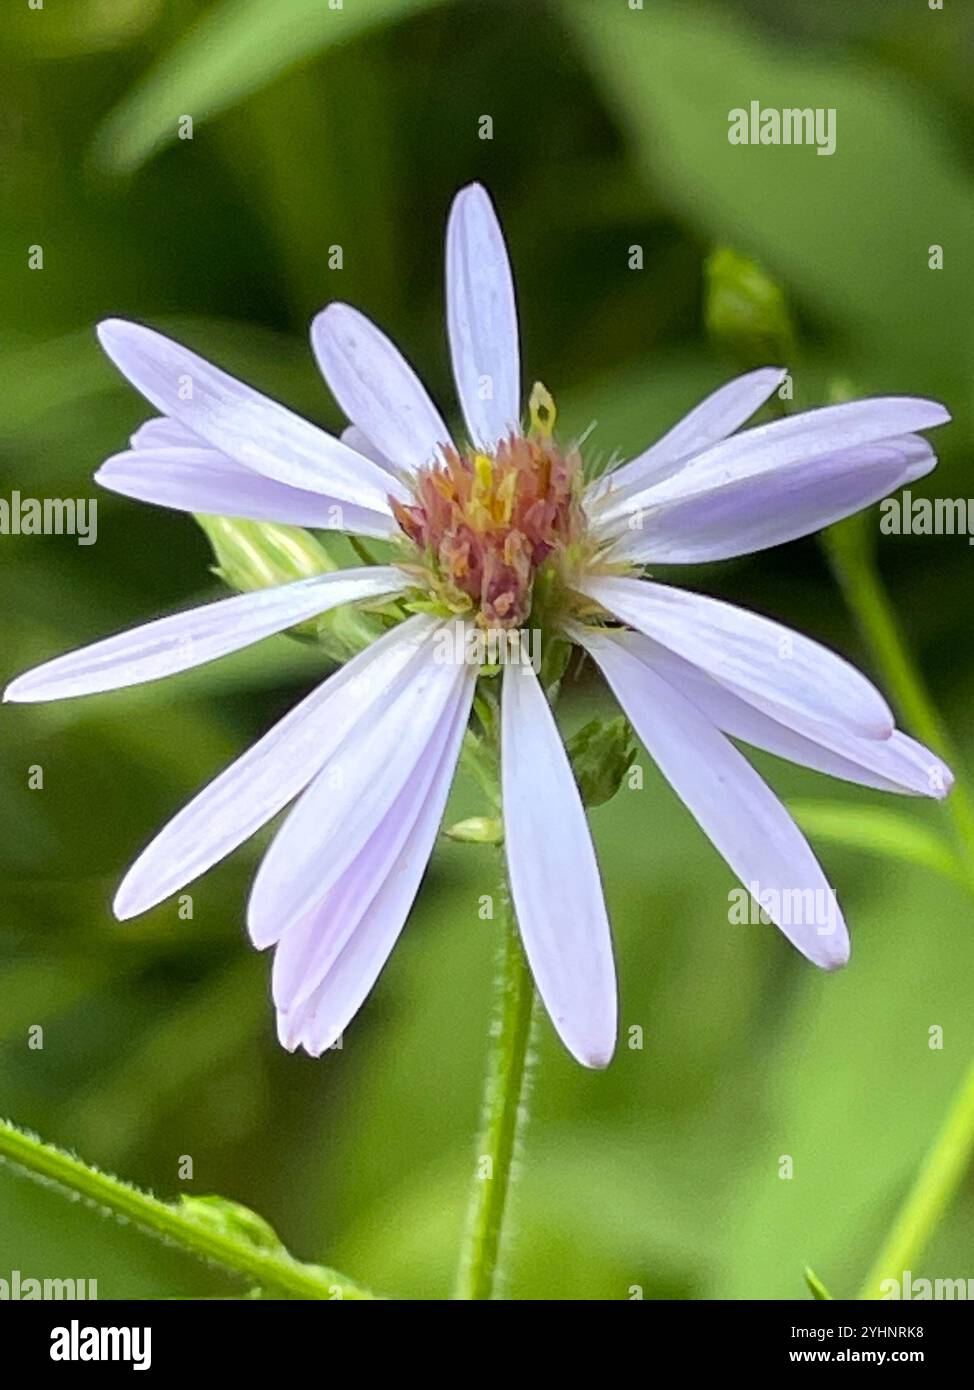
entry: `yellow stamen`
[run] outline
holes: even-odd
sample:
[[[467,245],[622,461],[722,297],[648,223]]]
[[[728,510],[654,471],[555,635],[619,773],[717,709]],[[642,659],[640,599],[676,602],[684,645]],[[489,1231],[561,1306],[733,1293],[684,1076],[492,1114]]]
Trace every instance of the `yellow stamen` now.
[[[489,456],[483,453],[476,453],[473,460],[477,483],[482,490],[486,492],[491,489],[493,481],[493,461]]]
[[[531,433],[542,438],[550,438],[553,434],[557,413],[553,398],[541,382],[535,382],[529,400],[529,409]]]
[[[495,523],[507,526],[511,520],[518,482],[518,477],[515,471],[511,470],[506,473],[501,480],[496,490],[493,512]]]

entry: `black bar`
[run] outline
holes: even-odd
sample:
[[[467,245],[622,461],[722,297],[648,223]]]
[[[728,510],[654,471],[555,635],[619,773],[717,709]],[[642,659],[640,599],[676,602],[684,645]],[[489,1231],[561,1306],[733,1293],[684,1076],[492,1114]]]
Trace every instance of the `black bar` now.
[[[363,1329],[402,1326],[404,1336],[384,1343],[401,1374],[421,1362],[447,1379],[468,1374],[465,1350],[439,1338],[471,1326],[452,1319],[471,1315],[452,1308],[436,1315],[438,1326],[432,1333],[417,1322],[416,1304],[362,1304],[358,1310],[326,1304],[261,1300],[107,1301],[96,1302],[0,1302],[0,1328],[5,1364],[63,1374],[66,1380],[79,1372],[171,1375],[175,1372],[271,1372],[286,1377],[300,1366],[308,1378],[327,1380],[354,1370],[373,1371],[382,1343],[360,1340]],[[565,1327],[566,1303],[539,1304],[515,1313],[515,1324],[531,1328],[540,1361],[548,1373],[562,1364],[571,1365],[581,1348],[600,1359],[607,1373],[627,1350],[646,1371],[671,1363],[683,1369],[745,1372],[753,1368],[785,1372],[794,1367],[869,1365],[880,1369],[951,1368],[970,1348],[970,1307],[962,1302],[645,1302],[637,1309],[627,1302],[625,1311],[607,1323],[587,1304],[586,1328],[579,1328],[577,1313]],[[503,1344],[487,1343],[479,1352],[480,1367],[496,1351],[498,1372],[504,1373]],[[509,1315],[498,1307],[477,1316],[476,1332]],[[111,1357],[113,1351],[130,1359],[79,1359],[84,1351]],[[513,1363],[524,1368],[523,1347]]]

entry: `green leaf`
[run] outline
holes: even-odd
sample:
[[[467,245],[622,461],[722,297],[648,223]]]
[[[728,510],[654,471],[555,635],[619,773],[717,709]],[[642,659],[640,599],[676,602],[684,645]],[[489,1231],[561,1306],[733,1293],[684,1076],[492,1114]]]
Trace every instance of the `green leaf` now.
[[[927,825],[897,810],[835,801],[802,800],[789,803],[790,810],[801,827],[812,837],[932,870],[966,887],[968,881],[961,863],[949,842]]]
[[[227,0],[202,17],[110,113],[96,136],[92,152],[96,164],[114,174],[133,171],[177,137],[177,123],[184,114],[192,116],[196,135],[201,123],[246,98],[292,66],[368,32],[432,6],[439,0],[349,0],[338,10],[324,0]]]
[[[635,759],[636,750],[631,727],[624,715],[607,720],[597,718],[586,723],[569,738],[566,745],[575,778],[585,805],[590,808],[603,804],[611,799],[619,789],[625,776]]]
[[[806,1266],[804,1270],[804,1278],[812,1295],[813,1299],[820,1301],[832,1301],[832,1296],[821,1281],[810,1267]]]

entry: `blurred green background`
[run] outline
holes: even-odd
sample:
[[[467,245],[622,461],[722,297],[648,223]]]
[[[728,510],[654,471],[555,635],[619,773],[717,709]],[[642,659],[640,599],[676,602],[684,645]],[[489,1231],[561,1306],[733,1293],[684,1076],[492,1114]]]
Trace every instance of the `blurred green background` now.
[[[786,290],[797,318],[796,404],[816,405],[835,376],[866,392],[914,392],[944,399],[956,421],[936,434],[942,468],[916,489],[930,496],[970,496],[974,7],[949,3],[941,14],[914,0],[754,0],[750,3],[466,3],[462,0],[346,0],[338,13],[319,0],[50,0],[41,11],[8,7],[0,35],[0,165],[3,171],[0,495],[93,496],[90,474],[151,411],[98,352],[92,325],[115,314],[157,326],[332,429],[343,424],[312,363],[305,330],[313,313],[333,297],[355,302],[397,339],[445,410],[454,413],[442,322],[442,233],[452,193],[475,177],[492,190],[508,235],[519,291],[526,379],[546,382],[568,431],[597,421],[589,446],[599,456],[637,451],[734,370],[707,344],[702,317],[703,260],[717,242],[758,258]],[[108,912],[113,887],[133,855],[190,794],[288,708],[325,667],[317,654],[285,638],[159,686],[47,707],[4,707],[0,731],[0,1112],[161,1194],[219,1192],[258,1209],[300,1258],[325,1260],[385,1293],[441,1297],[449,1292],[474,1148],[497,929],[476,912],[488,863],[479,850],[443,843],[399,947],[343,1046],[319,1062],[283,1053],[274,1041],[267,966],[244,940],[243,905],[262,839],[194,886],[194,920],[180,921],[174,901],[123,927]],[[771,928],[727,926],[728,871],[652,768],[641,791],[626,790],[592,816],[619,948],[622,1043],[606,1074],[585,1074],[541,1024],[534,1102],[516,1193],[507,1290],[515,1298],[723,1297],[801,1297],[807,1261],[838,1296],[855,1291],[974,1050],[972,911],[962,892],[924,870],[821,844],[853,931],[853,963],[835,978],[815,972]],[[1,536],[2,680],[60,651],[218,592],[205,539],[191,519],[101,493],[98,542]],[[223,1277],[49,1192],[0,1172],[0,1275],[97,1277],[102,1297],[230,1293]],[[881,539],[880,561],[914,649],[965,755],[970,757],[971,553],[964,537]],[[779,617],[871,666],[815,541],[687,574],[687,582]],[[750,102],[837,108],[837,150],[736,148],[726,142],[728,110]],[[973,1275],[974,1196],[969,1179],[915,1274]],[[758,758],[782,795],[880,802],[879,798]],[[567,726],[610,703],[586,678],[565,703]],[[920,823],[940,826],[941,808],[897,800]],[[455,815],[481,809],[469,786],[459,784]],[[27,247],[43,245],[44,270],[28,270]],[[177,1180],[180,1156],[193,1156],[193,1183]],[[343,246],[344,269],[328,270],[327,247]],[[29,765],[43,766],[44,790],[28,790]],[[43,1051],[26,1046],[32,1024],[44,1025]],[[932,243],[944,246],[944,269],[927,268]],[[194,117],[193,141],[175,138],[184,114]],[[625,1045],[633,1024],[645,1030],[642,1051]],[[631,245],[644,247],[644,270],[629,269]],[[780,1155],[793,1156],[793,1180],[778,1178]],[[928,1048],[930,1026],[944,1028],[943,1050]]]

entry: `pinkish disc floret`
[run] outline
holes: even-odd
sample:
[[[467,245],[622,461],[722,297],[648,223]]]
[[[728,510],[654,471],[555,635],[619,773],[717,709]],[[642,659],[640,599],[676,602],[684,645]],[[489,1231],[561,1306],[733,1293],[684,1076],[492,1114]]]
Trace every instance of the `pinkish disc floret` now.
[[[391,502],[401,529],[420,554],[414,567],[431,593],[451,611],[466,614],[485,627],[517,628],[525,623],[532,609],[536,576],[543,567],[564,568],[578,553],[585,529],[581,498],[582,467],[578,450],[560,451],[549,436],[512,435],[501,441],[492,455],[474,451],[463,453],[446,446],[441,459],[417,471],[413,503]]]

